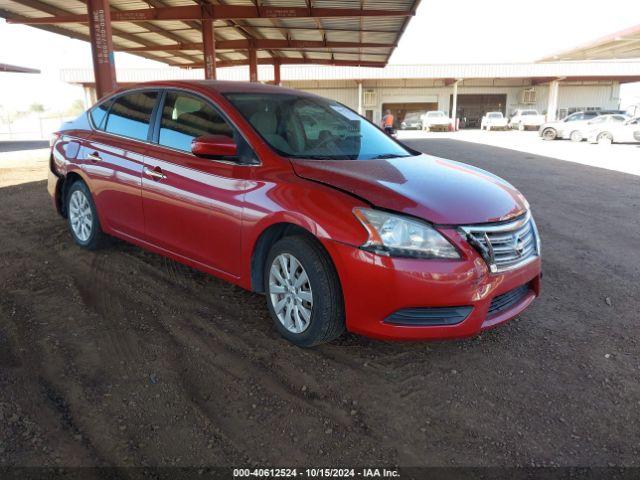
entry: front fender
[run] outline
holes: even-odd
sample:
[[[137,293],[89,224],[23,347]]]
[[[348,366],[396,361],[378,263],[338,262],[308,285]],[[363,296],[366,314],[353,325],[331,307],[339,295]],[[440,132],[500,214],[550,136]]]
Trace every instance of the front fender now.
[[[352,213],[354,207],[368,206],[364,201],[328,186],[293,176],[285,182],[281,179],[276,182],[265,181],[256,183],[246,194],[243,215],[242,251],[243,267],[240,282],[246,288],[250,288],[251,278],[251,259],[257,243],[263,233],[272,226],[278,224],[292,224],[307,231],[324,244],[334,241],[355,246],[363,244],[367,238],[367,232]]]

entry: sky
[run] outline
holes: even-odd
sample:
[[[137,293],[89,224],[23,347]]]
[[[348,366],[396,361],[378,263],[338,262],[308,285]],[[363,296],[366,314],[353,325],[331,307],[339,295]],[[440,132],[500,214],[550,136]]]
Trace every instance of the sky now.
[[[640,23],[640,5],[637,0],[606,0],[606,8],[602,8],[602,0],[559,0],[552,2],[553,10],[534,3],[514,0],[469,0],[443,1],[423,0],[415,16],[411,21],[390,61],[395,64],[525,62],[536,60]],[[42,75],[0,74],[0,111],[26,109],[31,103],[42,103],[47,109],[64,110],[73,100],[83,98],[79,87],[66,84],[60,80],[60,68],[92,68],[90,48],[88,43],[25,26],[10,25],[0,18],[0,62],[41,69]],[[162,64],[124,53],[115,53],[116,68],[162,68]],[[640,83],[624,86],[621,92],[623,103],[632,99],[640,101]]]

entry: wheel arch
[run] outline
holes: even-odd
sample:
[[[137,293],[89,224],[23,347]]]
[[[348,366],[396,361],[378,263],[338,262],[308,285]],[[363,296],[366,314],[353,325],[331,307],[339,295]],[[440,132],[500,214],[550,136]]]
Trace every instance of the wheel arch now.
[[[271,224],[262,230],[253,244],[251,251],[250,264],[250,285],[251,291],[258,293],[264,293],[263,279],[266,259],[269,252],[274,244],[281,239],[288,236],[303,235],[313,240],[328,254],[317,237],[309,229],[290,221],[279,221]]]
[[[547,126],[542,129],[542,133],[543,139],[545,136],[545,132],[550,131],[552,131],[554,134],[554,138],[558,138],[558,131],[555,127],[551,126]]]
[[[612,132],[608,130],[604,130],[600,132],[599,132],[596,138],[598,140],[606,135],[607,136],[610,138],[612,143],[613,143],[615,137],[614,136]]]
[[[59,194],[57,199],[59,211],[61,215],[65,218],[67,218],[66,205],[66,200],[69,189],[74,183],[78,181],[82,181],[89,186],[85,177],[77,171],[74,170],[67,173],[62,179],[61,184],[59,188]]]

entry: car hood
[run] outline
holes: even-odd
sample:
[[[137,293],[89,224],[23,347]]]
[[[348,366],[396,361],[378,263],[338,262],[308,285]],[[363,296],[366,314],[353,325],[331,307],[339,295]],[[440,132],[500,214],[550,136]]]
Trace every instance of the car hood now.
[[[520,215],[526,211],[527,203],[523,196],[507,182],[485,171],[466,164],[426,155],[399,158],[366,160],[314,160],[294,159],[292,163],[295,173],[302,178],[319,182],[353,194],[377,207],[415,216],[437,224],[458,225],[501,221]]]
[[[426,123],[435,124],[448,124],[452,121],[448,118],[426,118],[425,121]]]

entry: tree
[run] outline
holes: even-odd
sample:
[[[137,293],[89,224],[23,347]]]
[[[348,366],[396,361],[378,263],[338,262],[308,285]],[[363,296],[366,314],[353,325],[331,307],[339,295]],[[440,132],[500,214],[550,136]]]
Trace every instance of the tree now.
[[[68,115],[73,116],[79,115],[81,113],[85,110],[83,100],[79,99],[75,99],[70,105],[67,109],[65,113]]]
[[[29,111],[36,113],[43,113],[45,110],[44,106],[42,104],[34,102],[34,103],[31,104],[29,108]]]

